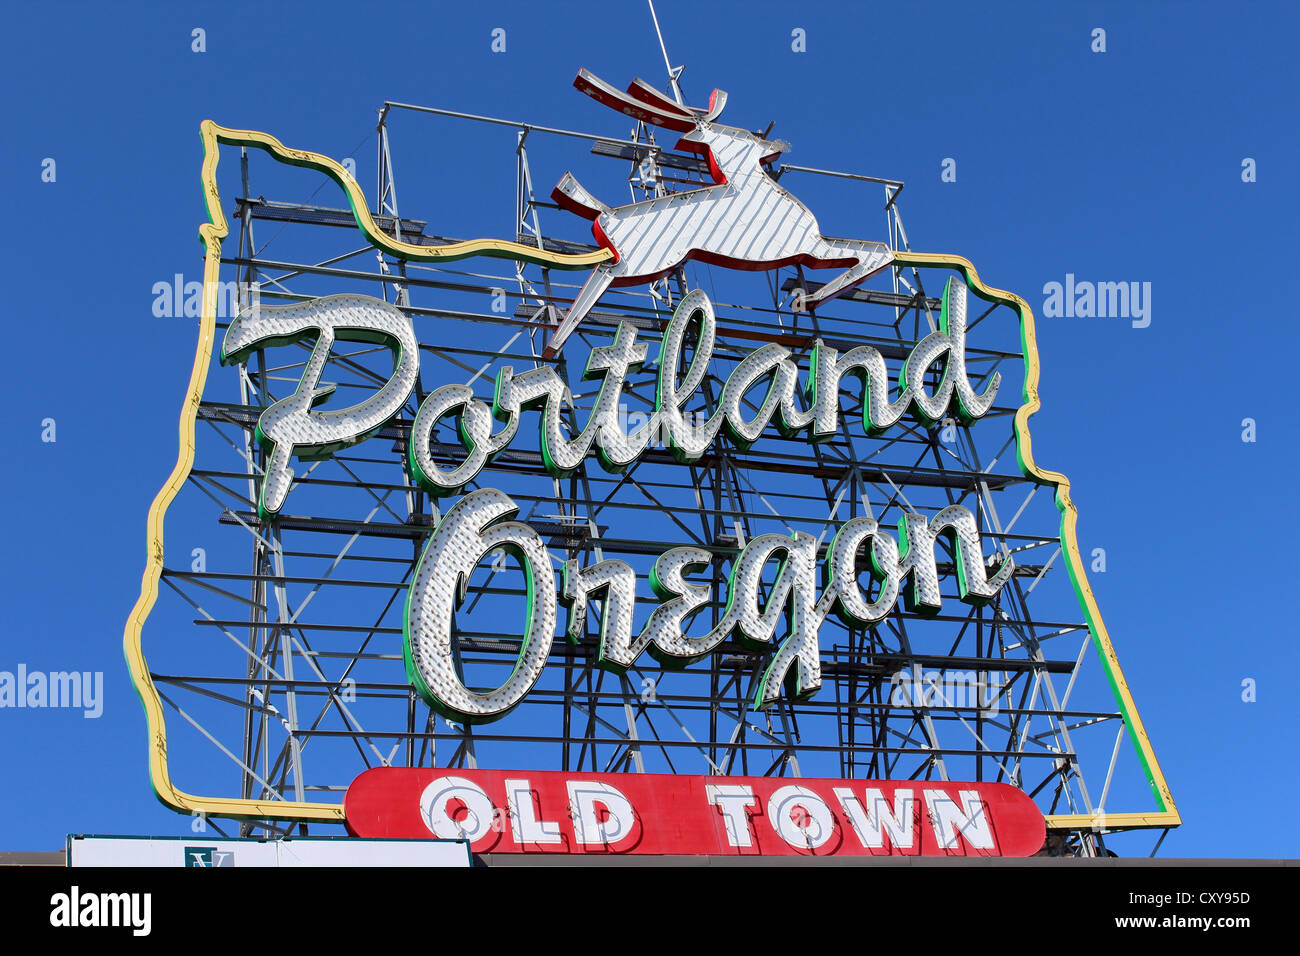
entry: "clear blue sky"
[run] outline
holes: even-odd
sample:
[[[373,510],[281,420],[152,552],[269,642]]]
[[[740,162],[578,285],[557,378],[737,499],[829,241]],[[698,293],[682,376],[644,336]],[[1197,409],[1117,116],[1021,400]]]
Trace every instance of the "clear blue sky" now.
[[[1298,241],[1296,7],[1284,3],[859,4],[746,2],[703,5],[659,0],[668,48],[695,100],[717,85],[731,93],[735,123],[767,124],[796,145],[788,161],[905,179],[903,210],[914,249],[966,254],[991,284],[1021,293],[1040,311],[1045,282],[1079,279],[1152,283],[1152,324],[1140,330],[1119,319],[1039,319],[1045,409],[1033,420],[1037,458],[1072,477],[1083,551],[1105,546],[1109,568],[1092,582],[1185,823],[1163,846],[1167,856],[1297,856],[1300,840],[1288,802],[1297,786],[1297,648],[1293,613],[1297,520],[1287,483],[1300,467],[1294,385],[1286,371],[1296,307],[1289,274]],[[73,711],[0,710],[0,849],[58,849],[66,832],[185,833],[187,822],[157,805],[147,784],[144,719],[122,662],[122,626],[140,585],[146,509],[175,458],[175,418],[194,349],[194,324],[152,316],[153,283],[200,269],[199,121],[274,131],[285,142],[344,157],[363,141],[372,165],[374,110],[388,98],[619,134],[570,84],[579,65],[623,83],[634,73],[660,84],[664,67],[644,3],[196,3],[162,5],[49,3],[5,10],[0,48],[5,130],[0,163],[9,213],[2,246],[9,357],[0,387],[5,442],[3,579],[6,615],[0,669],[103,671],[104,715],[92,721]],[[455,236],[473,186],[492,199],[495,218],[474,234],[505,233],[514,197],[509,167],[486,169],[448,195],[443,156],[400,156],[403,211]],[[828,234],[858,234],[850,210],[820,211]],[[489,50],[494,27],[507,29],[506,53]],[[940,182],[944,158],[957,159],[957,182]],[[206,30],[206,53],[191,52],[193,28]],[[806,30],[806,53],[791,51],[792,29]],[[1106,30],[1106,52],[1091,52],[1093,28]],[[56,420],[57,442],[41,442],[44,418]],[[56,160],[56,182],[41,182],[44,158]],[[1256,421],[1257,441],[1242,442],[1242,419]],[[1244,158],[1256,160],[1257,182],[1242,182]],[[1244,679],[1256,681],[1256,701],[1242,701]]]

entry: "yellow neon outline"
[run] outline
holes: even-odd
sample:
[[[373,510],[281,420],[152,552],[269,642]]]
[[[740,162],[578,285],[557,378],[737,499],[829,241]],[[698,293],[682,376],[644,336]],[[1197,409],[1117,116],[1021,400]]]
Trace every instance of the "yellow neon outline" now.
[[[223,817],[307,820],[343,823],[343,805],[285,801],[198,797],[182,791],[172,783],[168,762],[165,718],[161,700],[152,680],[142,648],[142,628],[156,600],[164,559],[164,519],[168,508],[189,475],[194,461],[196,417],[211,360],[215,331],[221,246],[230,229],[221,207],[216,175],[221,127],[207,120],[201,126],[204,154],[201,176],[210,222],[199,226],[200,239],[205,245],[204,290],[195,358],[180,418],[178,457],[175,466],[150,506],[147,522],[147,561],[138,598],[127,621],[124,636],[124,651],[132,681],[144,707],[149,735],[149,769],[151,783],[158,799],[175,810]],[[270,136],[262,148],[281,146]]]
[[[938,266],[960,271],[968,286],[985,301],[1004,303],[1015,309],[1020,315],[1022,347],[1025,363],[1024,401],[1014,417],[1014,428],[1019,464],[1025,476],[1055,487],[1057,509],[1062,513],[1061,542],[1069,573],[1089,625],[1089,630],[1159,809],[1151,812],[1044,815],[1049,828],[1103,828],[1108,829],[1173,827],[1181,824],[1181,818],[1135,704],[1088,579],[1077,541],[1077,509],[1070,496],[1070,481],[1064,474],[1041,468],[1034,460],[1028,419],[1043,407],[1038,392],[1040,366],[1033,313],[1026,301],[1018,295],[984,285],[972,263],[962,256],[895,251],[894,264],[929,267]]]
[[[328,176],[344,190],[358,226],[371,244],[394,256],[412,261],[445,262],[479,255],[525,261],[540,265],[567,270],[588,269],[613,258],[611,251],[605,248],[582,254],[560,254],[512,241],[482,238],[431,246],[403,242],[386,235],[375,224],[360,186],[341,164],[328,156],[310,151],[285,147],[276,137],[262,132],[221,127],[209,119],[200,124],[206,154],[219,143],[254,147],[265,151],[281,162],[296,166],[318,170]]]
[[[374,245],[396,256],[434,262],[480,254],[514,258],[565,268],[585,268],[610,258],[607,249],[584,256],[560,256],[511,242],[481,239],[435,247],[416,246],[390,239],[375,226],[358,186],[338,162],[319,154],[286,148],[270,134],[223,128],[207,119],[200,125],[204,151],[201,176],[210,222],[200,226],[200,237],[205,246],[204,291],[195,359],[180,418],[178,460],[150,506],[147,521],[147,558],[139,595],[124,629],[124,652],[131,677],[145,711],[148,730],[150,781],[159,800],[175,810],[223,817],[343,823],[343,805],[301,801],[203,797],[183,792],[172,783],[168,763],[165,715],[142,649],[142,628],[156,601],[164,559],[164,520],[168,509],[188,477],[194,463],[197,412],[204,389],[214,346],[221,247],[229,232],[216,181],[219,143],[254,146],[287,163],[318,169],[333,178],[347,193],[359,226]],[[901,251],[893,254],[896,265],[949,267],[960,271],[970,287],[984,299],[1008,304],[1019,312],[1026,367],[1025,401],[1016,414],[1014,426],[1021,468],[1027,476],[1054,486],[1062,520],[1062,541],[1069,569],[1090,624],[1090,630],[1161,810],[1154,812],[1046,815],[1048,828],[1108,828],[1175,827],[1182,822],[1137,711],[1085,573],[1076,538],[1077,510],[1069,495],[1070,481],[1063,474],[1042,469],[1034,462],[1027,419],[1042,407],[1037,391],[1040,369],[1032,310],[1020,296],[984,285],[970,261],[962,257]]]

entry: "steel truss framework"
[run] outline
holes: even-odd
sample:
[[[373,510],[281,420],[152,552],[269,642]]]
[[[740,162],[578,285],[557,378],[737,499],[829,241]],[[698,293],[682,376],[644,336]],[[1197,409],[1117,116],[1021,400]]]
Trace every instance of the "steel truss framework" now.
[[[772,428],[748,451],[720,436],[703,459],[682,465],[659,445],[621,474],[606,474],[592,457],[568,480],[546,474],[527,417],[514,443],[470,485],[505,490],[560,563],[619,557],[639,570],[637,627],[654,604],[644,580],[656,555],[685,543],[712,551],[713,603],[696,621],[716,623],[725,603],[728,563],[755,534],[806,530],[825,548],[839,523],[868,512],[887,527],[904,511],[929,514],[957,502],[975,513],[988,553],[1014,554],[1018,570],[995,602],[981,608],[961,604],[954,593],[951,553],[940,553],[944,608],[931,618],[898,608],[875,628],[850,628],[831,617],[821,628],[823,690],[810,700],[753,712],[748,703],[764,657],[729,639],[716,653],[684,670],[664,671],[646,654],[622,677],[594,667],[599,601],[577,643],[558,635],[543,678],[521,706],[499,722],[469,728],[439,718],[416,696],[403,671],[400,627],[408,582],[441,505],[412,481],[404,464],[410,421],[427,392],[445,383],[468,383],[487,398],[499,367],[531,368],[584,275],[521,262],[478,259],[429,264],[394,257],[356,240],[353,213],[336,205],[269,201],[256,195],[247,148],[241,155],[236,248],[223,250],[222,279],[239,281],[239,309],[255,288],[266,305],[348,290],[381,296],[412,316],[421,346],[420,384],[405,408],[381,433],[326,460],[301,463],[285,511],[275,521],[259,521],[255,503],[267,455],[252,436],[259,412],[294,388],[311,342],[257,352],[246,364],[212,373],[227,391],[210,387],[198,407],[197,455],[185,492],[215,511],[224,538],[199,561],[168,560],[160,580],[186,614],[145,634],[152,680],[173,724],[190,728],[218,751],[243,800],[335,803],[357,772],[384,765],[1002,781],[1025,789],[1048,815],[1093,815],[1098,825],[1051,830],[1050,852],[1092,855],[1105,851],[1105,811],[1116,778],[1144,780],[1125,739],[1130,731],[1092,654],[1089,627],[1064,577],[1060,516],[1042,487],[1018,470],[1012,429],[1024,364],[1014,310],[997,304],[971,310],[967,362],[977,391],[996,370],[1005,379],[993,410],[969,428],[951,420],[928,426],[908,418],[877,439],[863,434],[859,393],[841,395],[840,434],[824,444],[783,438]],[[691,266],[653,284],[609,292],[555,364],[573,389],[572,430],[584,423],[595,388],[580,379],[588,348],[607,343],[619,321],[631,322],[651,346],[686,289],[705,283],[718,311],[718,342],[699,411],[715,408],[722,382],[740,359],[767,340],[789,346],[802,368],[816,336],[842,349],[872,344],[895,372],[912,345],[935,328],[944,273],[906,265],[810,314],[790,311],[795,290],[817,288],[815,277],[795,267],[747,277],[767,289],[762,301],[713,291],[723,273]],[[534,188],[528,150],[540,136],[589,139],[592,154],[625,164],[634,200],[709,182],[703,161],[660,147],[643,124],[624,140],[391,103],[379,112],[374,223],[388,236],[414,245],[446,242],[398,212],[390,128],[395,109],[516,127],[516,241],[567,254],[595,248],[544,234],[541,220],[568,221]],[[509,672],[517,652],[522,578],[513,559],[498,553],[484,559],[455,623],[467,684],[494,687]],[[383,346],[337,347],[329,378],[350,401],[387,380],[392,360]],[[898,206],[902,182],[786,165],[770,171],[785,183],[822,175],[881,189],[890,249],[909,249]],[[649,368],[625,389],[629,428],[653,411],[653,372]],[[266,240],[291,227],[331,253],[277,258]],[[283,833],[308,824],[288,811],[283,818],[241,819],[239,833]],[[443,421],[434,442],[451,463],[460,450],[452,422]]]

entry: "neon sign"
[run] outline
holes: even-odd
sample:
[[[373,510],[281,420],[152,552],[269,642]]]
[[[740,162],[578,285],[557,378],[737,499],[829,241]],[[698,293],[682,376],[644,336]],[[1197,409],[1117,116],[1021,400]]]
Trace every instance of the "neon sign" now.
[[[559,366],[497,367],[491,398],[465,384],[441,384],[413,405],[422,356],[409,312],[365,295],[331,296],[240,313],[230,326],[218,355],[225,365],[287,345],[310,347],[291,395],[260,408],[244,399],[238,417],[266,453],[248,473],[259,520],[283,528],[319,517],[294,515],[298,463],[323,461],[385,429],[401,436],[387,467],[405,466],[409,481],[439,501],[433,528],[413,519],[400,534],[418,541],[414,575],[397,583],[407,596],[401,631],[407,681],[394,682],[405,706],[408,684],[436,711],[465,725],[497,720],[527,698],[544,672],[559,634],[577,642],[593,614],[599,617],[598,640],[582,650],[583,661],[619,673],[648,656],[669,667],[684,667],[733,642],[762,659],[747,698],[755,708],[815,695],[821,685],[819,630],[834,615],[852,629],[870,629],[893,614],[899,602],[921,615],[941,613],[940,577],[951,573],[956,599],[974,607],[996,600],[1017,569],[999,539],[997,558],[987,558],[979,529],[997,524],[957,503],[921,514],[903,499],[898,527],[883,528],[871,513],[828,526],[824,541],[806,534],[710,535],[711,547],[653,545],[646,567],[600,557],[552,559],[537,522],[520,521],[516,500],[484,476],[496,455],[514,475],[533,470],[532,448],[551,479],[579,473],[592,458],[613,475],[631,468],[662,440],[676,461],[690,463],[730,454],[725,444],[762,456],[773,432],[814,444],[848,432],[893,441],[915,420],[928,427],[950,417],[970,426],[990,412],[1003,380],[995,371],[973,384],[966,371],[967,291],[1016,313],[1025,362],[1022,402],[996,414],[1012,414],[1015,461],[1025,478],[1054,489],[1064,560],[1126,725],[1157,799],[1158,812],[1133,815],[1133,826],[1178,820],[1083,572],[1068,479],[1035,463],[1027,421],[1038,409],[1039,368],[1032,313],[1021,298],[984,285],[967,260],[868,242],[824,238],[809,213],[810,241],[851,246],[855,256],[820,256],[791,237],[765,233],[763,243],[723,250],[700,222],[674,211],[678,206],[725,217],[753,202],[768,212],[808,213],[785,189],[763,195],[766,154],[749,148],[763,137],[717,123],[725,94],[700,111],[653,96],[640,83],[612,98],[595,78],[580,73],[578,87],[603,102],[637,101],[652,124],[675,131],[706,162],[715,185],[671,195],[672,203],[607,207],[566,175],[555,198],[594,222],[600,249],[570,254],[530,244],[489,239],[408,243],[372,216],[354,177],[329,157],[285,146],[268,134],[203,124],[205,193],[211,220],[200,229],[207,248],[199,345],[182,415],[178,464],[149,511],[149,552],[141,594],[127,626],[125,651],[150,724],[151,779],[165,803],[218,815],[342,821],[340,805],[277,797],[201,798],[171,784],[161,701],[141,648],[141,632],[163,577],[162,520],[194,464],[195,426],[216,337],[222,244],[229,232],[216,186],[218,143],[263,149],[277,161],[320,171],[342,188],[365,240],[399,260],[445,263],[471,256],[492,256],[557,269],[592,270],[580,298],[591,288],[653,281],[656,261],[673,270],[689,259],[732,268],[767,269],[786,264],[838,270],[830,283],[794,296],[797,309],[846,291],[881,268],[939,268],[954,271],[936,307],[938,322],[894,349],[857,344],[820,340],[788,349],[792,335],[732,358],[708,296],[700,289],[681,296],[660,337],[648,339],[645,324],[620,323],[587,358],[584,377],[595,384],[580,409]],[[515,556],[529,597],[510,675],[488,690],[465,686],[453,621],[476,565],[500,551]],[[379,346],[380,373],[367,380],[365,399],[344,409],[325,403],[334,387],[321,381],[335,345],[344,341]],[[622,407],[635,388],[652,393],[651,412],[630,428]],[[586,317],[576,300],[546,348],[552,356]],[[619,217],[635,217],[662,249],[638,250]],[[854,812],[829,791],[820,798],[850,825]],[[842,385],[862,402],[846,422],[840,404]],[[747,149],[758,165],[733,165],[732,149]],[[451,424],[461,445],[438,442],[437,430]],[[1054,826],[1088,824],[1072,807]],[[713,358],[731,369],[725,381],[708,371]],[[519,437],[536,416],[538,442]]]
[[[821,686],[818,630],[830,612],[863,627],[884,619],[902,595],[910,609],[932,615],[942,609],[935,546],[944,535],[953,543],[959,599],[975,606],[994,598],[1015,568],[1009,555],[989,575],[975,516],[962,505],[950,505],[931,517],[905,512],[893,537],[867,515],[840,526],[821,563],[827,585],[816,593],[817,540],[805,533],[755,536],[731,563],[727,606],[719,622],[702,634],[689,634],[689,622],[708,601],[709,589],[687,580],[710,567],[716,555],[697,547],[672,548],[655,561],[650,584],[660,602],[639,634],[633,635],[636,573],[628,563],[612,558],[583,568],[573,559],[564,564],[562,593],[556,593],[552,560],[536,530],[511,519],[519,509],[504,492],[485,487],[466,494],[444,513],[425,545],[409,589],[403,626],[406,675],[429,705],[449,719],[470,723],[497,720],[521,702],[540,676],[550,651],[560,602],[569,607],[568,635],[578,640],[593,595],[604,595],[597,665],[624,672],[646,651],[662,663],[684,665],[703,658],[733,634],[752,650],[771,652],[751,704],[762,709],[780,698],[783,686],[793,700],[813,696]],[[969,383],[965,365],[966,289],[949,279],[937,330],[917,343],[903,364],[892,402],[884,358],[869,345],[843,353],[817,339],[803,390],[797,389],[798,368],[787,348],[765,343],[738,364],[722,388],[718,406],[702,425],[689,424],[683,412],[712,356],[717,323],[709,297],[699,289],[683,297],[664,333],[659,353],[655,413],[629,436],[616,413],[626,377],[644,367],[648,352],[631,323],[620,323],[611,345],[592,350],[585,376],[602,380],[586,424],[575,437],[565,438],[561,414],[574,400],[554,368],[543,365],[516,375],[510,366],[499,370],[491,408],[463,385],[444,385],[426,396],[413,421],[408,460],[412,475],[435,496],[460,493],[516,435],[526,410],[538,409],[543,466],[554,477],[571,474],[594,448],[605,469],[619,472],[637,459],[659,428],[668,435],[672,452],[680,461],[698,461],[723,428],[734,443],[751,448],[771,422],[787,435],[806,431],[813,442],[837,433],[841,385],[852,376],[863,383],[862,429],[880,435],[910,412],[925,423],[937,422],[951,411],[969,423],[989,411],[1001,380],[996,372],[980,394]],[[292,482],[291,456],[312,461],[361,441],[387,424],[406,401],[418,375],[418,349],[410,320],[390,304],[362,296],[333,296],[290,306],[255,310],[231,322],[221,360],[235,362],[250,350],[316,338],[295,393],[262,412],[255,435],[271,449],[258,506],[264,517],[279,513]],[[472,691],[462,680],[452,621],[474,567],[495,550],[513,554],[523,567],[528,599],[521,645],[513,671],[501,687]],[[393,374],[369,399],[339,411],[313,410],[332,390],[318,383],[334,340],[386,343],[393,351]],[[433,426],[453,414],[466,451],[464,460],[449,470],[434,463],[429,440]],[[765,382],[768,388],[756,412],[746,417],[740,398]],[[696,348],[682,381],[675,380],[683,346],[693,329]],[[869,570],[877,596],[869,601],[858,583],[860,570]],[[771,591],[762,597],[764,572],[773,561],[780,566]],[[924,372],[942,362],[938,386],[928,392]],[[859,569],[858,553],[866,547],[870,569]],[[776,639],[781,620],[788,620],[784,639]],[[492,435],[493,419],[506,423]]]
[[[682,854],[732,856],[1031,856],[1042,846],[1045,830],[1042,814],[1024,792],[1006,784],[713,776],[383,767],[365,771],[350,784],[345,799],[347,828],[353,835],[370,838],[465,839],[475,853]]]

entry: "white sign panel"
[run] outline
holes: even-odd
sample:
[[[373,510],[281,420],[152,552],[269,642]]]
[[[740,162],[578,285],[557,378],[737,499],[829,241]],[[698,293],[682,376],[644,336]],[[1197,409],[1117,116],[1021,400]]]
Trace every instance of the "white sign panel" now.
[[[68,866],[76,867],[470,867],[472,863],[468,842],[460,839],[428,840],[329,838],[294,838],[282,840],[233,839],[210,840],[197,837],[108,837],[69,835],[67,845]]]

